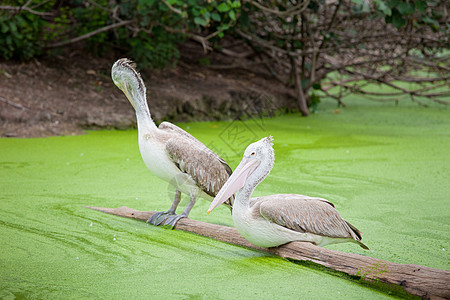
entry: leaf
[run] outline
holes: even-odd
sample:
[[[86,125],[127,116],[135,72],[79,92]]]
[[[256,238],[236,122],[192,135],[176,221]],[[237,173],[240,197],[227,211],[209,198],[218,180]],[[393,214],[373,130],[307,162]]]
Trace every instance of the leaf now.
[[[149,6],[152,4],[149,4],[149,1],[145,0],[138,0],[138,6]]]
[[[387,4],[391,9],[397,6],[400,1],[398,0],[389,0],[387,3]]]
[[[7,35],[9,36],[6,36],[6,43],[12,51],[13,47],[13,44],[11,35]]]
[[[9,31],[9,27],[4,23],[2,22],[0,23],[1,25],[1,32],[3,33],[7,33]]]
[[[396,7],[401,15],[409,15],[413,13],[414,13],[414,5],[413,3],[401,2],[401,3],[396,6]]]
[[[386,16],[385,19],[386,23],[390,23],[392,24],[398,29],[406,25],[406,21],[403,17],[398,11],[397,9],[393,9],[392,11],[392,15],[390,16]]]
[[[422,20],[423,22],[429,24],[436,23],[438,24],[436,20],[434,20],[431,18],[427,16],[425,17],[423,17]]]
[[[230,6],[227,3],[223,2],[217,7],[217,10],[220,12],[226,12],[230,10]]]
[[[19,26],[19,27],[24,28],[22,27],[26,27],[27,23],[24,18],[23,18],[19,15],[17,15],[16,19]]]
[[[368,3],[369,2],[364,1],[362,5],[362,12],[367,13],[371,12],[370,11],[370,7]]]
[[[193,16],[197,17],[201,15],[200,11],[198,9],[194,8],[193,7],[192,12]]]
[[[213,12],[212,14],[211,12],[211,19],[215,21],[219,22],[221,21],[221,17],[220,16],[217,12]]]
[[[10,29],[12,34],[15,35],[17,32],[17,27],[15,23],[16,22],[10,22],[9,25]]]
[[[236,20],[235,12],[232,10],[230,10],[228,14],[229,14],[230,19],[234,21]]]
[[[375,0],[374,3],[376,4],[379,11],[383,12],[384,15],[391,16],[392,12],[391,10],[386,4],[383,0]]]
[[[233,8],[239,8],[241,5],[240,1],[233,1],[231,4]]]
[[[194,19],[194,23],[202,26],[206,26],[206,22],[203,18],[199,17],[195,17]]]
[[[368,13],[370,12],[370,8],[369,4],[365,1],[364,0],[360,1],[353,0],[351,1],[357,4],[353,6],[352,5],[352,9],[356,14],[363,13]]]
[[[392,24],[398,29],[406,25],[406,21],[402,16],[396,15],[394,15],[392,20]]]
[[[427,16],[423,18],[422,17],[422,21],[430,26],[434,31],[438,31],[439,29],[439,23],[435,20]]]
[[[229,25],[227,24],[223,24],[217,28],[219,29],[217,30],[221,30],[224,31],[228,29],[229,29]]]
[[[415,2],[415,6],[418,11],[423,12],[427,9],[428,5],[427,5],[426,1],[422,0],[416,0]]]

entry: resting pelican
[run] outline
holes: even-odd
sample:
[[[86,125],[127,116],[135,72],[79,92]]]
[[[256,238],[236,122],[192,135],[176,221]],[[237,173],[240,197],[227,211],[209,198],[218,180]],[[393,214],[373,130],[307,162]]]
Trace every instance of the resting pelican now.
[[[157,213],[147,221],[154,225],[164,224],[173,227],[180,218],[188,216],[198,197],[202,197],[211,201],[232,173],[231,168],[224,160],[187,132],[173,124],[164,121],[157,127],[151,117],[146,98],[146,88],[140,75],[134,68],[134,63],[127,58],[117,60],[112,67],[112,79],[114,83],[126,96],[136,111],[138,130],[139,147],[142,158],[149,170],[158,177],[172,184],[175,188],[175,198],[169,210]],[[181,199],[181,192],[190,195],[190,200],[184,211],[179,215],[174,214]],[[233,197],[225,201],[231,209]]]
[[[248,146],[244,154],[242,161],[219,192],[211,204],[207,214],[222,203],[237,191],[232,212],[234,224],[240,234],[253,244],[262,247],[275,247],[293,241],[302,241],[311,242],[319,246],[335,243],[346,242],[355,242],[365,249],[369,248],[361,242],[361,233],[353,226],[342,219],[332,203],[325,199],[294,194],[280,194],[254,198],[250,199],[251,195],[256,187],[271,171],[274,161],[274,155],[272,137],[267,137]]]

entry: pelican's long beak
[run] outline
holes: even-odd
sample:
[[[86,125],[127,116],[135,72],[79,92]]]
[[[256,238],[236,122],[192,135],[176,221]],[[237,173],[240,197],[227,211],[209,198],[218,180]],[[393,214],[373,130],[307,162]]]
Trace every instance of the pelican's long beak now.
[[[223,203],[244,186],[247,179],[253,173],[260,163],[257,159],[244,157],[244,158],[239,165],[226,182],[212,202],[206,214],[208,214],[214,209],[218,206]]]
[[[126,87],[125,86],[122,90],[125,95],[129,101],[131,105],[132,105],[134,109],[136,109],[134,103],[134,101],[132,101],[133,98],[131,94],[130,93],[129,89]]]

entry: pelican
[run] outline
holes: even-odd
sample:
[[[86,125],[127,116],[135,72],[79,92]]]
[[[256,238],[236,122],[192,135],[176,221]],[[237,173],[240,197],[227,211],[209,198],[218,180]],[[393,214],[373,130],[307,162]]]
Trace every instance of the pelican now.
[[[140,74],[134,69],[134,65],[131,60],[124,58],[113,63],[111,75],[113,82],[125,95],[135,109],[137,118],[139,147],[142,158],[148,169],[156,176],[168,182],[175,187],[175,197],[171,206],[168,211],[158,212],[147,221],[154,225],[167,225],[173,227],[180,218],[188,216],[198,197],[212,201],[220,189],[232,173],[231,168],[223,159],[187,132],[173,124],[164,121],[157,127],[151,117],[146,98],[146,89]],[[181,192],[189,195],[190,200],[184,211],[179,216],[175,213],[181,198]],[[224,201],[231,209],[233,197]]]
[[[361,233],[354,226],[342,219],[332,203],[325,199],[295,194],[280,194],[254,198],[250,198],[255,188],[269,173],[273,167],[274,155],[272,137],[267,137],[248,146],[241,162],[217,195],[209,207],[208,214],[237,191],[232,212],[232,216],[235,227],[242,236],[255,245],[262,247],[273,247],[285,244],[292,241],[304,241],[313,243],[319,246],[323,246],[334,243],[349,242],[358,243],[364,250],[369,248],[361,242]]]

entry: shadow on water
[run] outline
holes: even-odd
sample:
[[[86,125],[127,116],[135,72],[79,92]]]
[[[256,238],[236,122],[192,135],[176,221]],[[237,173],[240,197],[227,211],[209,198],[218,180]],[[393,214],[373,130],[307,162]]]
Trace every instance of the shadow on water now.
[[[47,284],[44,282],[37,283],[33,281],[26,281],[19,278],[9,277],[7,280],[7,287],[0,290],[0,299],[59,299],[63,298],[67,299],[69,295],[74,295],[76,294],[83,298],[96,298],[96,294],[91,292],[86,288],[74,286],[70,283],[63,285]]]
[[[110,237],[101,232],[96,232],[92,230],[88,233],[84,230],[83,231],[65,230],[61,231],[59,227],[54,230],[47,229],[51,225],[35,219],[31,220],[33,225],[23,225],[28,222],[17,223],[0,221],[0,226],[15,232],[18,235],[27,235],[29,239],[34,240],[33,244],[45,244],[62,250],[67,253],[82,253],[93,257],[107,264],[112,260],[119,259],[126,261],[130,261],[128,255],[125,255],[108,245],[104,245],[104,241]],[[21,248],[27,251],[30,257],[34,254],[32,249],[27,249],[24,244]],[[2,213],[9,213],[7,210]]]
[[[343,272],[337,271],[315,263],[308,261],[301,261],[293,260],[289,259],[292,263],[312,269],[353,282],[371,289],[379,291],[393,297],[397,297],[403,299],[421,299],[421,297],[415,296],[408,293],[400,286],[386,283],[378,281],[364,281],[361,277],[357,276],[353,276]]]

